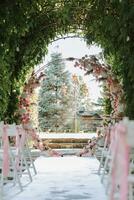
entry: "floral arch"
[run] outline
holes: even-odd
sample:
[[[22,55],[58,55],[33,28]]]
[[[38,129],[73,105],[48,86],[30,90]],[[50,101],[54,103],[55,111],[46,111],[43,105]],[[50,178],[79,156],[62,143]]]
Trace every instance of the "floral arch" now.
[[[109,99],[111,106],[112,109],[110,113],[105,114],[109,114],[108,118],[117,121],[121,119],[124,115],[125,108],[124,93],[122,88],[122,84],[118,81],[117,77],[113,74],[110,66],[105,64],[106,63],[101,62],[97,56],[90,56],[86,55],[81,58],[76,58],[72,57],[64,58],[61,60],[66,61],[74,62],[74,67],[78,67],[83,70],[84,70],[86,75],[92,74],[98,82],[103,81],[104,97],[105,98]],[[45,78],[44,70],[51,62],[41,67],[37,70],[32,72],[31,76],[28,80],[24,87],[24,89],[19,102],[19,110],[21,122],[25,124],[30,122],[30,108],[29,110],[30,104],[32,104],[33,103],[31,97],[35,89],[40,86],[41,81]]]

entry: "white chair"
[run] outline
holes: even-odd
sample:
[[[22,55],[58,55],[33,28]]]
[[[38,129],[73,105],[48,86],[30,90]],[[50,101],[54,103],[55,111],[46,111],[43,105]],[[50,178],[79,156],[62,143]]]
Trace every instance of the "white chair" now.
[[[125,119],[124,122],[125,126],[126,124],[127,130],[127,142],[130,148],[129,158],[130,160],[129,166],[128,179],[128,198],[129,200],[133,200],[134,198],[134,121],[131,121],[127,119]]]
[[[0,128],[1,137],[2,143],[0,153],[1,151],[1,176],[0,185],[1,193],[3,193],[3,188],[4,184],[12,181],[14,184],[18,183],[20,189],[22,192],[22,186],[19,175],[17,170],[16,161],[16,155],[17,157],[19,153],[20,152],[16,150],[15,152],[12,151],[9,142],[9,136],[14,136],[15,132],[15,125],[11,125],[13,126],[9,128],[6,127],[8,126],[3,124],[5,123],[1,123]],[[11,177],[11,180],[9,180],[9,177]]]
[[[31,152],[31,148],[30,150],[29,146],[28,142],[29,144],[28,139],[29,141],[28,137],[28,134],[22,126],[23,125],[17,125],[16,128],[17,126],[17,130],[18,130],[20,135],[25,135],[25,143],[23,147],[23,154],[28,164],[29,168],[31,168],[33,170],[34,174],[37,174],[37,171],[35,167]]]
[[[100,175],[102,171],[103,174],[105,172],[104,165],[105,162],[108,154],[109,154],[109,143],[110,133],[110,129],[108,126],[106,130],[104,130],[104,134],[107,135],[105,137],[104,146],[102,150],[100,162],[98,170],[98,174]]]
[[[23,170],[23,166],[25,166],[25,172],[27,173],[30,180],[31,181],[32,181],[32,177],[29,168],[28,163],[25,156],[24,152],[24,148],[26,140],[25,134],[20,134],[15,124],[11,124],[13,125],[3,125],[3,128],[1,124],[1,134],[3,139],[2,143],[2,147],[1,152],[3,154],[3,158],[1,178],[1,190],[6,182],[8,182],[8,176],[12,176],[12,180],[15,186],[16,182],[18,184],[21,191],[23,190],[22,184],[20,178],[22,175]],[[4,175],[6,174],[4,173],[6,165],[3,164],[5,159],[4,157],[5,155],[4,150],[4,146],[6,143],[7,152],[8,156],[9,170],[8,175]],[[9,138],[10,140],[13,139],[14,141],[14,145],[11,145],[10,141],[9,143]],[[5,139],[6,137],[6,141]]]
[[[2,172],[3,164],[3,148],[2,150],[3,144],[3,130],[4,122],[0,122],[0,199],[3,199],[3,170]]]
[[[134,144],[134,121],[130,121],[126,119],[125,119],[116,126],[113,133],[113,146],[114,144],[113,149],[111,153],[111,158],[109,170],[108,179],[107,192],[108,190],[108,196],[110,200],[116,200],[114,199],[123,200],[133,200],[134,198],[134,163],[134,156],[133,152]]]

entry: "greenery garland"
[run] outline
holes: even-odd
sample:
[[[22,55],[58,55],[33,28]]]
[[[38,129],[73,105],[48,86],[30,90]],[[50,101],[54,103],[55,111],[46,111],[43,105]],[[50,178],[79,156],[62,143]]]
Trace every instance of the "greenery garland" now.
[[[100,44],[104,51],[105,57],[112,56],[114,59],[114,65],[112,68],[122,81],[126,100],[126,115],[134,119],[134,75],[133,77],[134,69],[134,45],[133,41],[134,29],[134,5],[133,1],[119,0],[114,0],[110,1],[104,0],[72,0],[68,1],[60,0],[34,0],[30,1],[26,0],[6,0],[0,3],[0,61],[1,76],[0,79],[0,118],[1,120],[5,118],[9,121],[13,121],[17,120],[15,114],[17,108],[18,96],[26,80],[27,74],[31,68],[41,61],[42,57],[47,53],[47,46],[57,35],[61,35],[81,29],[88,43],[90,44],[94,42]]]

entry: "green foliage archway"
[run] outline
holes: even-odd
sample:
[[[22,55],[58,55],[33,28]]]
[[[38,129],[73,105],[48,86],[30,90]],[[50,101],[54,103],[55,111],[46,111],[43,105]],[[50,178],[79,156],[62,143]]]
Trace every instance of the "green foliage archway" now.
[[[133,77],[134,69],[134,45],[133,41],[134,31],[134,6],[133,1],[119,0],[114,0],[110,1],[104,0],[71,0],[67,1],[63,0],[13,0],[14,1],[7,0],[0,3],[0,67],[1,71],[0,78],[0,119],[7,118],[13,121],[15,117],[15,111],[17,107],[17,98],[21,88],[23,87],[27,74],[32,67],[41,61],[42,57],[47,53],[47,45],[58,35],[63,35],[69,32],[75,32],[81,28],[82,33],[89,44],[93,42],[100,44],[104,49],[105,59],[113,58],[112,62],[113,70],[114,72],[123,83],[126,99],[127,106],[126,107],[126,113],[129,117],[134,118],[134,75]]]

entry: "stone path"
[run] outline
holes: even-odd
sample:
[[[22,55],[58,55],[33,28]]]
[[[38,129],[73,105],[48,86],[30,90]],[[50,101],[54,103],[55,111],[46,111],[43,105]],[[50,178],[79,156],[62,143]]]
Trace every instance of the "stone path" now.
[[[42,156],[38,158],[35,162],[37,168],[38,174],[33,177],[33,182],[29,184],[24,187],[24,192],[18,193],[19,189],[12,187],[12,190],[8,185],[5,189],[6,195],[4,200],[77,200],[106,200],[106,198],[103,186],[100,182],[100,178],[97,173],[99,162],[95,158],[70,156],[62,157],[48,157],[46,158]],[[23,177],[23,184],[25,185],[27,181],[27,177]]]

